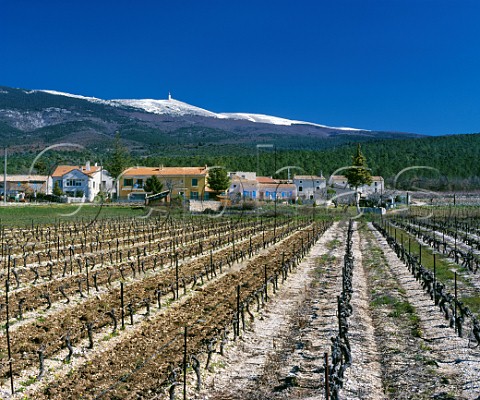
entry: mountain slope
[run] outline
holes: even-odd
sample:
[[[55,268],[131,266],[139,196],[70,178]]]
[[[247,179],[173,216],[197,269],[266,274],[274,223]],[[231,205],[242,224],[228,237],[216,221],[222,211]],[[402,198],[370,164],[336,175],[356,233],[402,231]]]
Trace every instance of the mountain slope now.
[[[308,125],[339,130],[360,131],[368,131],[365,129],[361,129],[345,127],[333,127],[309,122],[293,120],[263,114],[247,113],[217,113],[206,110],[172,98],[170,93],[167,100],[149,99],[124,99],[104,100],[92,97],[88,97],[50,90],[42,90],[38,92],[44,92],[49,94],[86,100],[94,103],[111,105],[112,106],[126,106],[140,109],[147,112],[161,115],[180,116],[191,115],[223,119],[246,120],[250,122],[289,126],[294,125]]]
[[[245,120],[250,122],[277,125],[291,126],[292,125],[309,125],[324,128],[354,131],[368,131],[364,129],[360,129],[343,127],[331,127],[314,123],[287,119],[279,117],[261,114],[247,113],[215,113],[174,99],[170,97],[166,100],[142,99],[125,99],[111,100],[111,103],[116,104],[124,105],[141,109],[156,114],[178,116],[192,115],[215,118],[222,119],[241,120]],[[93,100],[97,101],[98,99]]]
[[[126,99],[106,100],[48,90],[28,90],[0,87],[0,138],[9,146],[17,146],[19,150],[51,144],[66,140],[87,146],[103,148],[105,141],[118,131],[134,151],[149,153],[161,149],[166,152],[170,146],[187,147],[200,144],[241,146],[251,148],[257,144],[271,143],[280,149],[304,149],[326,148],[354,141],[365,141],[381,139],[418,137],[420,135],[390,132],[377,132],[359,129],[330,127],[318,124],[258,114],[240,113],[216,113],[170,98],[166,100],[142,99]]]

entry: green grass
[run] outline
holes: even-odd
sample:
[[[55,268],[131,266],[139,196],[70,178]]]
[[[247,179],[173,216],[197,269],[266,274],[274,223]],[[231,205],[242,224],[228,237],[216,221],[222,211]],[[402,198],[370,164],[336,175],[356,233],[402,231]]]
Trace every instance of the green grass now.
[[[315,258],[315,264],[316,266],[314,272],[314,277],[311,283],[312,287],[317,287],[321,282],[325,275],[325,268],[332,264],[335,261],[336,257],[330,254],[323,254],[322,256],[318,257]]]
[[[110,339],[118,336],[119,335],[118,331],[117,331],[104,335],[104,337],[102,339],[102,341],[106,341],[110,340]]]
[[[424,244],[420,245],[412,235],[397,227],[396,230],[396,237],[398,242],[403,244],[408,253],[409,245],[408,239],[410,238],[410,250],[412,255],[419,256],[421,246],[421,262],[423,266],[433,272],[435,263],[436,279],[445,285],[452,294],[454,290],[454,283],[455,275],[453,269],[457,269],[457,281],[467,287],[471,287],[471,283],[463,276],[462,272],[466,272],[464,267],[455,264],[445,256],[437,253],[434,261],[433,249]],[[461,301],[470,308],[474,314],[480,314],[480,297],[476,295],[469,296],[464,294],[459,284],[458,294]],[[390,235],[394,236],[394,228],[390,226],[389,231]]]
[[[396,300],[395,298],[388,294],[383,294],[385,295],[380,295],[374,298],[371,302],[371,306],[374,307],[380,307],[386,305],[390,305],[395,304]]]
[[[395,318],[405,317],[408,319],[410,326],[411,332],[414,337],[422,337],[422,331],[420,325],[420,319],[416,312],[415,308],[407,301],[400,301],[398,300],[393,303],[393,310],[387,316]]]
[[[42,224],[54,224],[57,222],[87,222],[94,219],[139,217],[144,215],[144,208],[135,208],[128,206],[102,206],[87,204],[82,205],[74,204],[57,204],[53,205],[39,205],[11,206],[0,207],[0,225],[9,227],[22,226],[28,226]]]
[[[327,249],[332,250],[336,248],[343,243],[339,240],[337,239],[333,239],[335,240],[332,240],[326,244]]]
[[[422,332],[420,325],[420,319],[416,312],[415,308],[412,304],[405,300],[406,290],[395,283],[395,287],[391,287],[392,283],[387,284],[385,283],[377,288],[371,288],[371,299],[370,306],[373,308],[387,307],[390,311],[387,316],[406,323],[413,337],[422,337]],[[365,256],[365,261],[368,266],[370,277],[376,282],[385,279],[385,267],[388,263],[382,250],[377,246],[373,244],[373,238],[371,233],[365,229],[365,224],[360,227],[367,235],[369,246],[369,250]]]
[[[328,254],[324,254],[319,257],[315,257],[317,258],[315,260],[319,267],[320,266],[325,266],[332,263],[336,260],[336,257],[334,255]]]
[[[388,316],[394,317],[396,318],[402,316],[400,315],[413,314],[415,313],[415,309],[414,308],[409,302],[405,301],[394,301],[393,303],[394,309]]]
[[[36,382],[37,381],[36,377],[32,376],[31,376],[25,381],[21,382],[21,385],[25,387],[29,386]]]

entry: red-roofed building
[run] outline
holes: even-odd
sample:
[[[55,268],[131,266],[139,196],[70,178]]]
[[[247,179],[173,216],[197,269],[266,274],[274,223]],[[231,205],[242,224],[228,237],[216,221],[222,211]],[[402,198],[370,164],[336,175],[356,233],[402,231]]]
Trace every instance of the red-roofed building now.
[[[273,184],[277,183],[277,181],[271,177],[260,176],[255,178],[259,184]]]
[[[129,168],[123,172],[118,182],[118,191],[120,199],[129,200],[144,200],[147,194],[144,189],[145,181],[152,176],[156,176],[164,186],[164,190],[169,190],[171,196],[175,196],[179,195],[186,199],[197,200],[208,199],[210,191],[206,185],[206,179],[208,172],[207,166],[201,167],[135,167]]]
[[[254,172],[244,173],[236,172],[230,174],[232,181],[229,191],[229,195],[232,199],[236,199],[240,198],[244,199],[261,200],[277,200],[292,201],[296,199],[297,191],[295,184],[285,182],[281,180],[276,180],[271,177],[259,176],[258,178]]]
[[[92,167],[88,161],[85,166],[77,166],[61,165],[56,168],[52,175],[52,184],[58,183],[59,188],[70,198],[77,198],[86,201],[92,202],[100,192],[105,192],[107,195],[112,193],[113,189],[113,180],[107,171],[100,166],[94,165]]]

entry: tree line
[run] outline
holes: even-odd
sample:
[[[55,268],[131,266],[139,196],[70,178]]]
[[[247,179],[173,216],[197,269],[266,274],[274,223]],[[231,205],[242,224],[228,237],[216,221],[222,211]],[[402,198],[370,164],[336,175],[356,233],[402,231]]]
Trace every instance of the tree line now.
[[[221,165],[232,171],[254,171],[259,175],[274,176],[276,170],[286,166],[297,166],[295,173],[329,176],[339,168],[351,165],[352,161],[351,157],[355,152],[357,143],[349,143],[332,149],[316,150],[295,150],[282,148],[281,144],[268,148],[259,148],[240,145],[225,149],[221,146],[211,146],[198,152],[191,148],[177,151],[167,146],[153,154],[147,155],[131,152],[124,146],[118,136],[109,149],[76,151],[48,151],[34,164],[34,173],[50,174],[57,164],[83,164],[88,160],[99,163],[108,169],[114,176],[118,176],[115,166],[122,168],[137,165],[155,167],[161,165],[168,166]],[[470,134],[412,139],[386,140],[371,141],[362,143],[362,151],[366,158],[372,175],[382,175],[390,185],[398,173],[406,168],[415,167],[409,174],[412,179],[420,177],[428,185],[437,190],[447,190],[476,189],[480,188],[480,163],[476,162],[480,157],[480,134]],[[8,161],[8,174],[27,173],[37,153],[31,152],[10,155]],[[286,178],[285,171],[275,177]],[[0,163],[0,170],[3,174],[3,163]],[[428,167],[433,169],[419,168]]]

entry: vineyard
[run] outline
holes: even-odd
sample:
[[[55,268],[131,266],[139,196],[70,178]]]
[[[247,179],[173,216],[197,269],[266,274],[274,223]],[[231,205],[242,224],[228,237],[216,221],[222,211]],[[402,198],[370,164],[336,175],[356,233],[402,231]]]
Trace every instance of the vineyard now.
[[[288,398],[363,399],[405,398],[476,399],[480,397],[480,220],[474,211],[449,215],[442,213],[430,216],[412,212],[373,221],[335,221],[296,216],[228,218],[187,217],[181,218],[117,218],[80,222],[66,222],[1,229],[0,317],[3,323],[0,344],[1,397],[24,399],[284,399]]]

